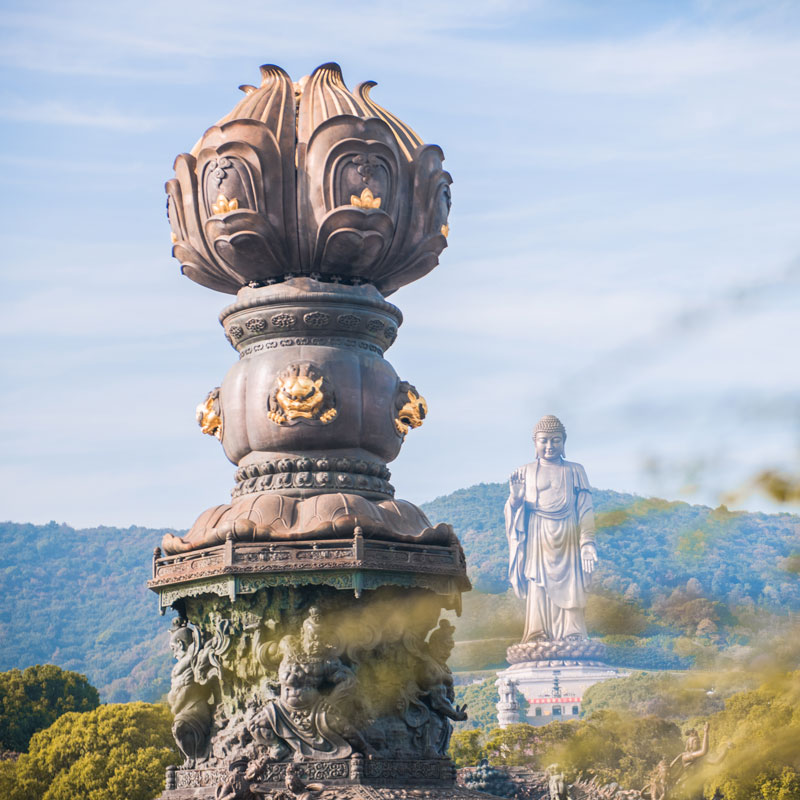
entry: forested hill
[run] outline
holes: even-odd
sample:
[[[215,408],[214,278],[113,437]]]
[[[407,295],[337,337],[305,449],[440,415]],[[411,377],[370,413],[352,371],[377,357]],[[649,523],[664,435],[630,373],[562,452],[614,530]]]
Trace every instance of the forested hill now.
[[[152,552],[166,531],[132,527],[125,529],[107,527],[77,530],[54,522],[44,526],[0,522],[0,550],[4,559],[0,568],[0,671],[48,662],[86,675],[105,701],[150,700],[159,698],[168,688],[169,671],[168,620],[158,615],[156,595],[145,587],[151,575]]]
[[[154,546],[160,542],[164,531],[132,527],[79,530],[54,523],[43,526],[0,522],[0,593],[0,670],[49,662],[87,675],[105,700],[155,699],[166,693],[169,677],[168,620],[158,615],[155,595],[146,589]],[[602,561],[595,584],[598,591],[622,596],[659,616],[687,616],[714,618],[714,602],[731,608],[750,604],[776,611],[800,608],[796,553],[800,550],[800,517],[789,515],[742,514],[603,491],[594,491],[599,526],[598,545]],[[463,542],[474,586],[482,593],[506,592],[505,578],[507,554],[502,516],[507,487],[501,484],[482,484],[439,498],[423,506],[433,522],[451,521]],[[478,596],[465,607],[465,618],[471,606],[482,607]]]
[[[683,590],[691,579],[695,592],[734,607],[756,604],[773,611],[800,610],[800,582],[797,578],[800,564],[800,516],[786,513],[771,515],[761,513],[729,512],[723,505],[717,509],[593,489],[600,563],[594,582],[595,588],[621,594],[648,607],[673,590]],[[502,510],[508,493],[507,484],[479,484],[437,499],[421,506],[434,523],[447,521],[454,525],[465,549],[470,577],[476,590],[486,593],[499,593],[507,591],[507,548]]]

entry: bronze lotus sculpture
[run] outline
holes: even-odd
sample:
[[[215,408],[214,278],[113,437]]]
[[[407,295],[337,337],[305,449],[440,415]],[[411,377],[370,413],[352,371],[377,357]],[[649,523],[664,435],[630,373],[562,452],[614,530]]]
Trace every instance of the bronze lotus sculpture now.
[[[354,92],[348,91],[337,64],[324,64],[298,85],[278,66],[263,65],[261,86],[242,86],[245,96],[233,110],[203,135],[190,154],[179,155],[175,163],[176,177],[167,184],[169,221],[172,228],[173,252],[187,277],[209,288],[233,294],[246,286],[264,286],[290,277],[307,276],[328,282],[370,283],[384,296],[433,270],[446,243],[451,177],[442,168],[443,153],[436,145],[425,145],[412,129],[370,99],[373,82],[361,83]]]

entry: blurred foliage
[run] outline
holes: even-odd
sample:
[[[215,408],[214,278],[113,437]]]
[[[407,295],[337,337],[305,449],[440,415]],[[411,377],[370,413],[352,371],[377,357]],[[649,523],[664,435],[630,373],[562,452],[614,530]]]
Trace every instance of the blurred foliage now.
[[[742,668],[704,672],[694,670],[680,674],[639,674],[598,684],[588,689],[584,703],[585,718],[535,727],[522,723],[499,729],[476,728],[453,733],[450,753],[459,766],[472,766],[485,757],[495,766],[523,766],[540,770],[555,762],[565,770],[569,780],[597,776],[600,784],[615,782],[627,788],[641,789],[660,758],[670,762],[683,751],[684,734],[692,727],[699,730],[706,719],[710,726],[710,753],[689,772],[674,796],[723,797],[727,800],[798,800],[800,796],[800,672],[758,671],[758,660],[753,658]],[[800,639],[794,637],[789,648],[797,659]],[[756,688],[736,689],[754,681],[762,681]],[[671,772],[673,783],[680,774],[680,765]],[[710,681],[720,688],[707,690]]]
[[[53,522],[43,526],[0,522],[0,549],[4,557],[0,572],[0,591],[4,597],[0,612],[0,669],[23,668],[32,664],[51,663],[86,674],[104,701],[156,700],[168,692],[170,662],[166,621],[157,612],[156,596],[145,587],[151,575],[152,551],[165,531],[132,527],[127,529],[105,528],[78,530]]]
[[[611,711],[597,711],[591,718],[574,723],[574,733],[562,743],[551,748],[547,753],[547,759],[560,765],[573,779],[580,773],[598,777],[602,783],[616,782],[625,787],[642,788],[656,764],[665,756],[672,758],[682,750],[681,730],[675,723],[654,716],[636,717]]]
[[[704,717],[723,709],[725,696],[736,690],[732,685],[723,688],[716,685],[718,676],[711,673],[694,672],[683,674],[675,674],[667,672],[640,672],[625,678],[607,680],[589,687],[583,697],[582,709],[586,717],[600,711],[610,711],[630,714],[636,716],[654,716],[673,721],[682,721],[694,717]]]
[[[84,675],[64,670],[54,665],[35,665],[21,671],[17,669],[0,673],[0,748],[18,752],[26,752],[32,734],[48,727],[64,713],[73,711],[80,712],[93,710],[100,704],[97,690],[91,686]]]
[[[800,476],[773,469],[767,469],[758,473],[743,487],[729,496],[728,502],[734,502],[754,492],[758,492],[779,503],[785,504],[794,503],[800,503]]]
[[[749,800],[754,797],[769,800],[797,800],[800,796],[800,670],[789,673],[771,675],[756,689],[735,694],[725,702],[725,709],[711,718],[711,747],[719,753],[727,751],[719,763],[705,766],[698,778],[705,786],[706,796],[711,797],[717,790],[727,800]]]
[[[597,776],[604,782],[615,781],[625,786],[643,786],[651,770],[666,752],[673,756],[681,751],[681,734],[677,724],[654,717],[639,718],[608,711],[597,712],[590,720],[555,722],[541,727],[520,723],[485,731],[474,729],[453,733],[450,753],[458,766],[473,766],[484,757],[494,766],[523,766],[542,771],[551,763],[557,763],[574,779],[580,773]]]
[[[137,703],[101,706],[91,712],[63,714],[48,728],[35,734],[31,739],[29,751],[17,760],[0,763],[0,796],[7,800],[75,800],[80,797],[95,800],[150,800],[164,789],[165,766],[180,760],[171,733],[171,716],[167,707]]]

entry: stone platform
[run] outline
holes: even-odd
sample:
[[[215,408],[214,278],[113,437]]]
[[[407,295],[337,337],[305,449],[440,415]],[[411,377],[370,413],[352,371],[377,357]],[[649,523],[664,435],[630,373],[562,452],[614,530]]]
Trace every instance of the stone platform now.
[[[456,784],[454,766],[448,758],[426,759],[365,759],[357,757],[327,761],[278,763],[269,764],[255,780],[240,780],[238,794],[232,783],[225,785],[231,774],[229,770],[217,768],[184,769],[168,768],[166,779],[167,787],[158,800],[212,800],[220,795],[227,798],[231,794],[239,800],[290,800],[295,797],[311,800],[386,800],[420,798],[431,800],[490,800],[494,795],[477,792]],[[302,780],[293,790],[287,789],[286,774],[290,764]]]
[[[351,589],[357,598],[365,590],[387,585],[420,587],[453,598],[453,606],[460,614],[460,593],[470,588],[466,577],[463,551],[455,536],[440,545],[402,542],[389,542],[365,538],[358,529],[352,538],[280,542],[243,543],[228,538],[224,544],[177,555],[163,556],[160,549],[155,551],[149,588],[158,594],[161,613],[178,601],[187,597],[210,594],[235,600],[238,595],[251,595],[262,588],[271,586],[328,585],[338,589]]]
[[[494,795],[469,790],[461,787],[441,788],[384,788],[361,785],[352,785],[323,790],[320,794],[308,795],[316,800],[502,800]],[[157,800],[214,800],[215,795],[212,789],[198,792],[194,790],[165,791]],[[278,794],[284,790],[276,790],[268,794],[256,795],[252,797],[266,800],[291,800],[292,794]],[[301,799],[302,794],[293,796]]]

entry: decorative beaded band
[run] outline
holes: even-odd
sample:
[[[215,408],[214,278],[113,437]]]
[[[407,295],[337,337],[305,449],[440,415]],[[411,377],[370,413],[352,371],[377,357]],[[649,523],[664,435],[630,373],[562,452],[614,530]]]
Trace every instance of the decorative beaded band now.
[[[388,482],[392,474],[384,464],[343,457],[326,458],[297,457],[266,461],[241,467],[235,473],[236,486],[231,493],[234,498],[256,492],[295,489],[313,489],[317,491],[333,491],[352,490],[394,496],[394,487]]]

